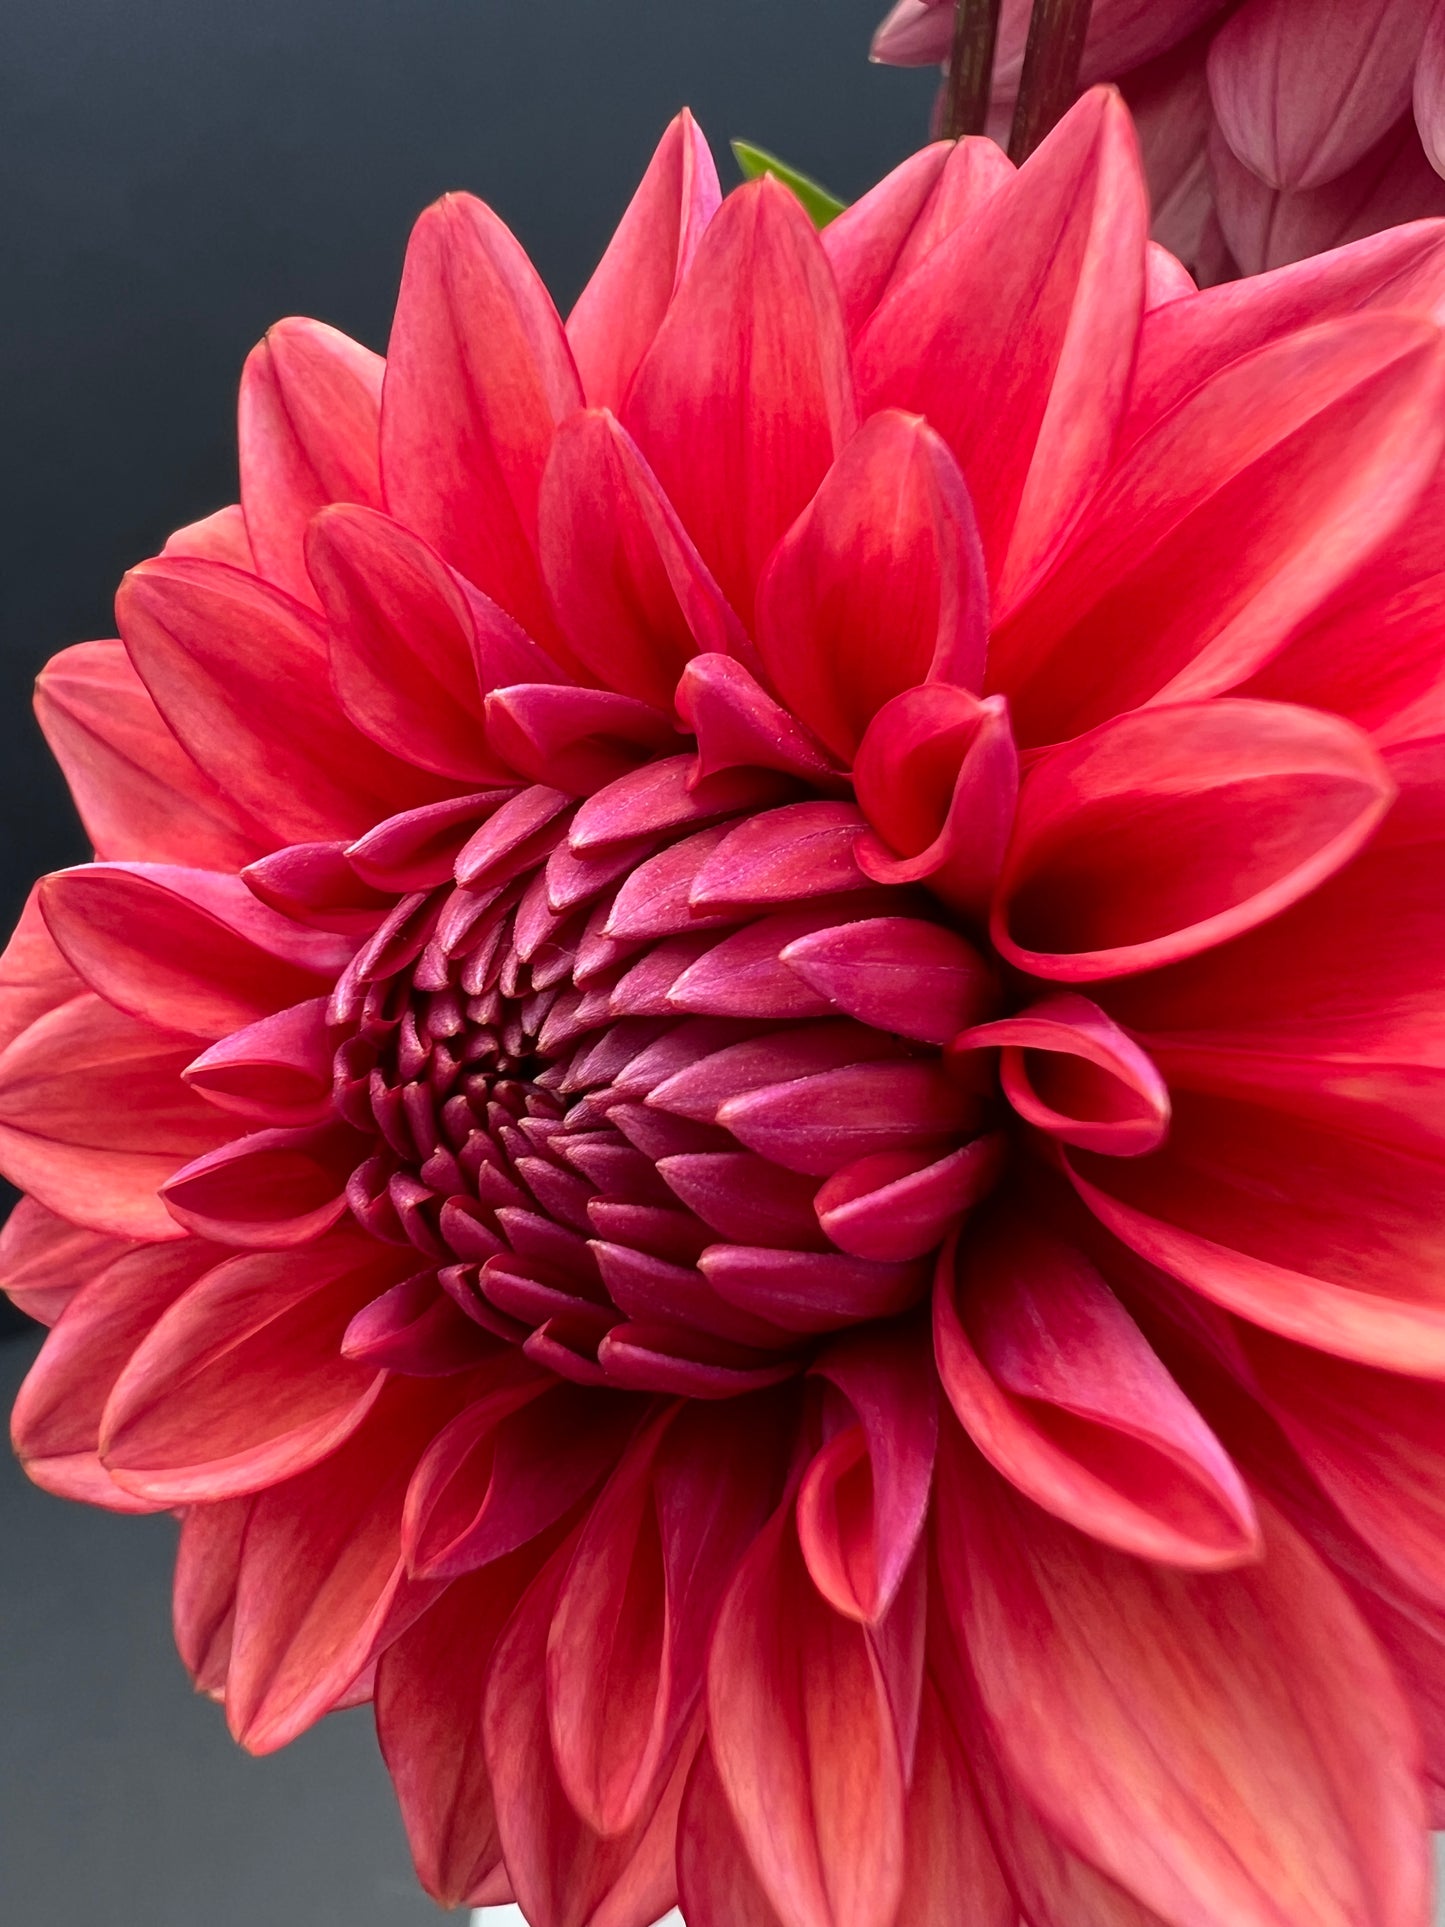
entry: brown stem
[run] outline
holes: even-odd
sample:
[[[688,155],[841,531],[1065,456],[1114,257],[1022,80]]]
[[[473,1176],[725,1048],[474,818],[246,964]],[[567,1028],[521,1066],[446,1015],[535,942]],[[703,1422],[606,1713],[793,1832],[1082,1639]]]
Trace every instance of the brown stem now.
[[[1016,164],[1025,160],[1072,104],[1077,95],[1078,79],[1093,0],[1035,0],[1030,21],[1020,87],[1009,140],[1009,156]]]
[[[945,138],[955,139],[984,132],[989,104],[1001,0],[958,0],[949,66],[942,132]]]

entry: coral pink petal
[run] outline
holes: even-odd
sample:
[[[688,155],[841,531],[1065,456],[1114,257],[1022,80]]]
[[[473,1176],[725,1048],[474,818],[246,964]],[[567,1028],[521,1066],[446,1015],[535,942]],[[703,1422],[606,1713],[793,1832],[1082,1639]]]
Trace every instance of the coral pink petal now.
[[[677,711],[697,735],[699,771],[705,776],[739,767],[777,771],[812,782],[826,793],[843,786],[840,775],[806,731],[759,685],[744,664],[714,652],[696,657],[685,667],[677,689]]]
[[[1138,703],[1212,695],[1235,686],[1274,655],[1291,631],[1387,537],[1412,505],[1439,460],[1433,428],[1445,365],[1437,328],[1402,314],[1362,314],[1299,330],[1223,369],[1199,387],[1132,450],[1096,500],[1069,556],[995,638],[990,676],[1009,693],[1018,732],[1028,743],[1058,740]],[[1229,538],[1243,525],[1251,531],[1247,544]],[[1124,633],[1132,639],[1127,653],[1114,646]]]
[[[46,1490],[120,1511],[147,1512],[163,1506],[116,1483],[101,1461],[98,1450],[103,1410],[118,1376],[157,1318],[224,1254],[193,1241],[156,1249],[118,1249],[119,1255],[83,1284],[50,1334],[18,1394],[11,1419],[11,1439],[29,1477]]]
[[[999,186],[975,221],[959,227],[885,301],[863,333],[857,348],[859,394],[866,413],[889,405],[924,413],[958,457],[974,501],[990,572],[1006,607],[1033,576],[1107,467],[1127,389],[1142,309],[1147,198],[1127,114],[1119,98],[1100,89],[1078,104],[1015,177]]]
[[[937,683],[908,690],[884,706],[871,722],[859,750],[853,775],[859,804],[876,834],[859,837],[854,858],[869,877],[880,883],[924,883],[949,906],[975,918],[985,912],[999,874],[1012,825],[1018,790],[1018,760],[1005,699],[992,695],[981,702],[966,691]]]
[[[636,372],[693,260],[703,233],[720,205],[721,193],[713,157],[701,129],[685,108],[669,125],[606,251],[568,318],[566,331],[589,406],[620,410]]]
[[[978,218],[987,200],[1015,172],[997,144],[981,138],[967,138],[956,143],[936,142],[907,159],[823,230],[823,244],[839,284],[850,337],[856,338],[886,295],[955,229]]]
[[[782,1921],[763,1890],[725,1796],[706,1741],[696,1756],[685,1792],[679,1822],[678,1849],[679,1901],[693,1927],[783,1927]]]
[[[250,1498],[187,1508],[181,1522],[173,1587],[172,1620],[177,1649],[197,1691],[222,1698],[230,1660],[240,1556],[251,1508]]]
[[[477,1905],[492,1897],[488,1886],[503,1863],[481,1729],[483,1695],[488,1667],[506,1622],[537,1567],[536,1553],[527,1551],[496,1563],[485,1571],[453,1583],[380,1657],[375,1690],[377,1737],[396,1792],[417,1872],[428,1893],[442,1906]]]
[[[294,842],[358,836],[384,814],[433,798],[436,783],[370,744],[338,710],[331,685],[324,636],[311,612],[256,579],[217,563],[180,558],[151,560],[128,573],[117,596],[117,616],[128,653],[167,723],[206,776],[277,841]]]
[[[1222,132],[1237,157],[1268,185],[1278,189],[1311,188],[1332,180],[1366,155],[1407,108],[1427,17],[1420,0],[1315,0],[1303,7],[1286,0],[1249,0],[1220,30],[1210,47],[1208,69],[1211,98]]]
[[[163,1313],[128,1360],[107,1401],[101,1429],[101,1456],[119,1483],[142,1498],[172,1505],[239,1497],[282,1481],[326,1456],[359,1425],[382,1386],[377,1368],[341,1356],[340,1339],[358,1308],[390,1284],[407,1261],[348,1233],[299,1253],[246,1254],[215,1265]]]
[[[1394,788],[1383,763],[1361,732],[1317,711],[1231,699],[1137,711],[1050,752],[1032,766],[1021,790],[1013,842],[994,904],[991,934],[1005,958],[1038,976],[1080,982],[1131,973],[1196,953],[1265,921],[1322,883],[1362,847],[1393,801]]]
[[[17,1040],[34,1021],[77,997],[85,987],[56,945],[43,916],[40,903],[40,883],[31,887],[14,930],[0,956],[0,1050]]]
[[[36,718],[62,770],[96,855],[105,859],[183,863],[224,870],[237,870],[267,849],[266,834],[209,780],[170,733],[119,640],[77,644],[51,658],[36,681]]]
[[[312,515],[331,502],[351,502],[380,507],[379,416],[384,363],[381,358],[324,323],[293,317],[276,323],[248,357],[241,379],[238,427],[242,508],[257,572],[302,601],[316,603],[302,546]]]
[[[346,1208],[346,1186],[361,1144],[349,1126],[334,1118],[320,1125],[262,1130],[234,1139],[185,1165],[162,1185],[163,1201],[176,1220],[195,1233],[241,1247],[276,1250],[308,1243],[340,1220]]]
[[[1429,1870],[1413,1725],[1382,1655],[1336,1581],[1281,1518],[1267,1519],[1268,1557],[1232,1574],[1190,1574],[1124,1557],[1027,1508],[983,1463],[954,1447],[941,1483],[940,1560],[946,1598],[969,1654],[989,1732],[1016,1786],[1067,1844],[1166,1920],[1216,1927],[1269,1918],[1316,1927],[1421,1927],[1429,1914]],[[1282,1783],[1293,1790],[1283,1806],[1270,1791]]]
[[[969,1895],[970,1927],[1016,1927],[1017,1903],[997,1859],[974,1785],[974,1747],[961,1738],[954,1711],[930,1675],[923,1684],[916,1758],[907,1806],[905,1890],[910,1927],[953,1927],[960,1894]],[[1066,1927],[1066,1923],[1031,1911],[1028,1918],[1039,1927]],[[1078,1916],[1067,1923],[1067,1927],[1110,1927]]]
[[[836,1009],[876,1029],[941,1045],[986,1014],[997,996],[992,969],[968,940],[943,926],[900,916],[885,916],[824,928],[789,942],[782,954],[787,966]]]
[[[331,1114],[334,1050],[325,1017],[325,999],[315,998],[265,1017],[230,1034],[195,1059],[183,1073],[187,1084],[220,1108],[262,1124],[275,1126],[319,1123]]]
[[[477,671],[477,644],[469,599],[439,557],[409,531],[372,510],[339,505],[322,511],[307,532],[307,560],[328,619],[331,670],[343,709],[366,736],[398,757],[441,776],[473,784],[506,780],[507,767],[488,751]]]
[[[399,1554],[401,1511],[408,1479],[425,1444],[449,1411],[434,1382],[387,1384],[358,1429],[334,1453],[309,1469],[256,1495],[242,1551],[232,1657],[226,1684],[226,1711],[232,1732],[249,1751],[266,1754],[286,1744],[342,1700],[371,1661],[435,1599],[439,1587],[408,1580]]]
[[[817,233],[793,195],[766,177],[730,195],[705,232],[690,270],[636,376],[623,417],[735,611],[749,624],[756,585],[769,551],[807,502],[855,424],[852,384],[841,306]]]
[[[306,932],[257,900],[239,879],[213,872],[154,865],[96,864],[52,874],[40,886],[40,904],[53,937],[83,980],[118,1009],[160,1026],[212,1041],[285,1005],[319,994],[349,958],[345,940],[319,932]]]
[[[256,560],[246,527],[242,506],[238,503],[230,505],[173,532],[165,541],[160,554],[173,557],[188,556],[224,563],[252,574],[258,573]]]
[[[719,1295],[738,1308],[792,1332],[810,1335],[835,1331],[870,1319],[891,1317],[910,1308],[926,1290],[927,1266],[920,1263],[883,1263],[856,1258],[843,1253],[788,1250],[720,1244],[705,1249],[697,1265]]]
[[[741,643],[741,627],[636,445],[610,412],[593,409],[573,416],[556,433],[542,479],[539,512],[539,550],[547,584],[574,657],[608,687],[668,710],[682,665],[698,650],[730,651]]]
[[[603,690],[574,688],[550,683],[524,683],[492,691],[486,702],[488,740],[510,768],[535,782],[555,784],[579,795],[594,792],[656,753],[676,747],[679,737],[671,716],[638,698]]]
[[[1226,1453],[1087,1258],[1051,1234],[1031,1229],[1021,1215],[1007,1209],[984,1231],[975,1229],[957,1265],[947,1252],[940,1258],[934,1305],[935,1344],[942,1383],[963,1425],[994,1466],[1037,1503],[1099,1540],[1142,1558],[1211,1572],[1260,1557],[1259,1530],[1250,1496]]]
[[[774,1518],[749,1553],[721,1606],[708,1663],[709,1740],[725,1796],[760,1884],[786,1927],[871,1927],[893,1919],[902,1894],[904,1779],[898,1736],[878,1660],[862,1627],[834,1612],[815,1591],[800,1553],[787,1509]]]
[[[872,417],[843,452],[802,516],[777,546],[758,589],[757,646],[769,679],[787,706],[843,763],[850,762],[873,714],[890,698],[917,683],[934,680],[976,689],[982,682],[988,627],[988,594],[982,553],[966,486],[948,447],[921,418],[888,409]]]
[[[28,1197],[17,1202],[0,1233],[0,1289],[23,1314],[50,1328],[84,1285],[133,1247],[130,1243],[72,1224]]]
[[[929,1150],[885,1152],[865,1156],[837,1170],[819,1189],[813,1202],[819,1224],[835,1244],[854,1256],[890,1263],[923,1257],[934,1250],[970,1209],[994,1189],[1008,1159],[1008,1143],[1003,1133],[991,1132],[941,1156]]]
[[[87,1228],[118,1237],[165,1242],[182,1234],[157,1191],[185,1161],[226,1141],[232,1128],[222,1115],[181,1083],[181,1073],[194,1053],[194,1042],[140,1023],[86,993],[46,1013],[0,1055],[0,1170],[49,1208]]]
[[[382,413],[382,462],[386,507],[535,637],[545,642],[553,627],[535,553],[538,489],[554,426],[582,402],[581,386],[559,318],[545,289],[513,235],[490,209],[466,194],[451,194],[427,209],[412,232],[390,341]]]
[[[487,1683],[483,1715],[486,1755],[494,1790],[498,1827],[510,1881],[526,1918],[538,1927],[642,1927],[666,1912],[676,1899],[675,1853],[678,1809],[698,1736],[695,1730],[684,1739],[669,1779],[633,1828],[605,1840],[578,1817],[555,1770],[549,1740],[546,1686],[548,1633],[572,1550],[569,1542],[554,1556],[525,1595],[501,1637]]]
[[[1069,1144],[1118,1156],[1139,1156],[1156,1149],[1167,1134],[1169,1114],[1168,1086],[1146,1053],[1095,1004],[1073,993],[1064,993],[1025,1007],[1018,1015],[966,1030],[953,1041],[957,1052],[997,1045],[1003,1050],[999,1074],[1005,1095],[1026,1122]]]
[[[799,1544],[812,1579],[834,1610],[861,1623],[876,1624],[892,1607],[921,1534],[928,1507],[937,1437],[937,1390],[925,1326],[913,1320],[876,1336],[842,1338],[825,1351],[813,1369],[846,1403],[846,1417],[813,1460],[799,1488],[796,1519]]]

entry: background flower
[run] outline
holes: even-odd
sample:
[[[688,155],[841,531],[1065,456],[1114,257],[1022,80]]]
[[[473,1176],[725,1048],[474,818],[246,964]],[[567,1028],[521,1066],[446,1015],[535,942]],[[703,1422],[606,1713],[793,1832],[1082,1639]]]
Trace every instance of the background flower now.
[[[1119,79],[1137,118],[1154,202],[1154,233],[1207,283],[1280,265],[1396,224],[1445,211],[1445,8],[1425,0],[1094,0],[1081,80]],[[873,57],[890,65],[947,61],[955,10],[948,0],[899,0],[874,37]],[[995,81],[996,132],[1004,139],[1019,81],[1032,0],[1003,0]]]
[[[0,1154],[31,1195],[4,1236],[9,1287],[57,1322],[14,1420],[33,1477],[119,1509],[185,1508],[175,1607],[182,1653],[248,1746],[274,1748],[334,1706],[371,1698],[423,1878],[441,1898],[517,1896],[536,1922],[650,1921],[679,1888],[691,1923],[941,1920],[967,1890],[980,1918],[1419,1923],[1427,1915],[1426,1794],[1438,1782],[1438,1122],[1440,233],[1425,227],[1202,297],[1145,237],[1145,195],[1126,115],[1094,93],[1018,174],[988,142],[925,149],[824,233],[770,180],[720,200],[697,129],[675,122],[566,330],[508,230],[465,195],[428,210],[413,235],[386,365],[317,323],[280,323],[243,377],[241,504],[182,532],[122,587],[121,641],[67,650],[44,676],[40,709],[100,859],[44,880],[1,968]]]

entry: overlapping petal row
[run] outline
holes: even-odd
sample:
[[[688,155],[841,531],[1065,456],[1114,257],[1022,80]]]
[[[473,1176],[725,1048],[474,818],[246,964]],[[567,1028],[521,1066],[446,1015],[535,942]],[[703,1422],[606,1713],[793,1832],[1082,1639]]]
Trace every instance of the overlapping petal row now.
[[[1121,80],[1137,119],[1155,202],[1155,234],[1207,282],[1271,268],[1400,223],[1445,213],[1445,7],[1435,0],[1093,0],[1083,67],[1084,81]],[[948,61],[955,11],[953,0],[898,0],[874,37],[874,58],[889,64],[922,65]],[[1005,138],[1021,75],[1032,0],[1002,0],[995,92],[996,129]]]
[[[926,148],[821,235],[770,180],[723,198],[696,126],[675,122],[566,328],[511,234],[464,195],[423,214],[411,242],[386,363],[316,322],[281,322],[246,364],[240,405],[241,503],[181,532],[122,586],[119,640],[65,650],[42,675],[38,708],[98,857],[42,882],[0,966],[0,1165],[28,1193],[2,1240],[6,1289],[54,1328],[15,1410],[16,1444],[41,1485],[121,1510],[183,1513],[175,1612],[182,1655],[248,1747],[276,1748],[332,1708],[371,1699],[423,1881],[444,1901],[518,1899],[536,1927],[643,1927],[679,1896],[692,1927],[1425,1927],[1428,1819],[1445,1797],[1445,994],[1445,572],[1445,230],[1429,223],[1203,295],[1147,236],[1146,193],[1127,114],[1097,92],[1017,172],[985,141]]]

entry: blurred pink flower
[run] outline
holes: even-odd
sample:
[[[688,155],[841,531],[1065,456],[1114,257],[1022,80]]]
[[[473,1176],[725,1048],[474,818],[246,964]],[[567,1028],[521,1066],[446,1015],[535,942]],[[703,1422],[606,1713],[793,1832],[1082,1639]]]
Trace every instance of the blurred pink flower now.
[[[1206,282],[1275,267],[1412,219],[1445,212],[1445,0],[1116,0],[1095,0],[1080,84],[1118,80],[1136,115],[1154,202],[1154,234]],[[873,58],[888,65],[946,63],[954,14],[952,0],[899,0],[874,37]],[[1032,0],[1002,0],[991,131],[1005,138],[1022,64]]]

